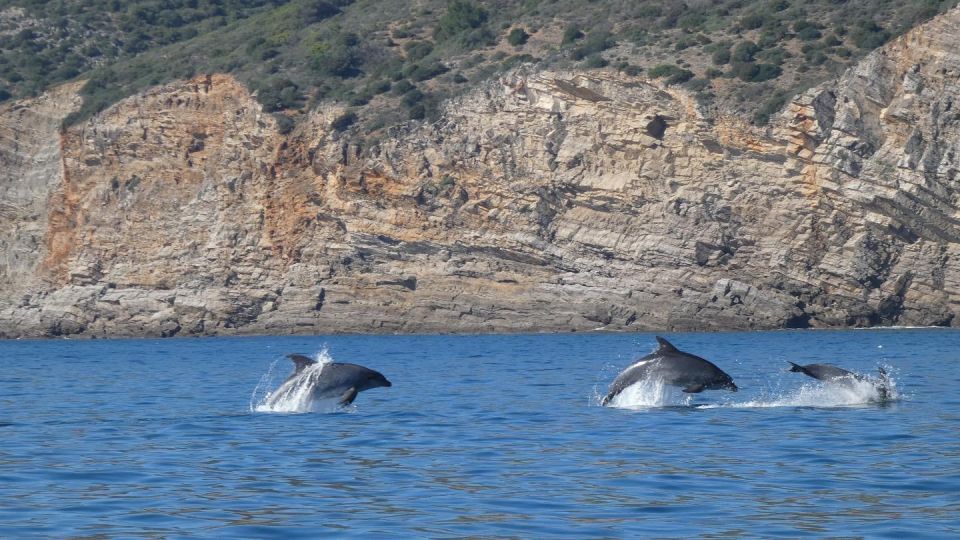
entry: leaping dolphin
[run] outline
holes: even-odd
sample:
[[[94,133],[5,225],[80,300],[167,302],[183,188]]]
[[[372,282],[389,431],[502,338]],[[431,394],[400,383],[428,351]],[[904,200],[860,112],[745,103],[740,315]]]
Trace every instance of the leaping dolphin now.
[[[348,363],[326,363],[319,370],[311,368],[318,362],[308,357],[300,354],[287,355],[295,365],[295,371],[268,397],[267,404],[271,406],[290,395],[296,389],[302,389],[303,385],[309,385],[310,400],[337,398],[340,405],[349,405],[355,400],[359,392],[379,387],[391,387],[392,383],[379,372],[359,365]]]
[[[658,336],[659,349],[641,358],[618,375],[611,385],[608,394],[602,399],[602,405],[606,405],[615,397],[628,387],[642,380],[653,378],[661,379],[665,384],[682,387],[685,393],[697,393],[707,390],[727,389],[734,392],[738,390],[731,377],[712,363],[700,357],[680,351],[665,339]]]
[[[873,384],[877,391],[881,400],[886,400],[889,395],[889,377],[886,371],[883,367],[878,367],[879,377],[875,380],[867,377],[830,364],[815,364],[801,365],[788,361],[791,365],[790,372],[799,372],[821,381],[838,383],[848,386],[857,381],[863,381]]]

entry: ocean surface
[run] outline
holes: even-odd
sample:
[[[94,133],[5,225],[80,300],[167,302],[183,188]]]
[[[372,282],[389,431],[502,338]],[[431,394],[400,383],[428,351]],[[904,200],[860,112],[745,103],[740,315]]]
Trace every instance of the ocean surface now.
[[[926,329],[663,334],[680,349],[707,358],[733,376],[740,392],[708,391],[693,396],[654,384],[632,389],[612,408],[597,403],[619,371],[657,347],[652,333],[479,336],[347,336],[0,342],[0,538],[226,537],[231,538],[421,537],[614,538],[721,536],[787,537],[958,538],[960,529],[960,331]],[[324,360],[358,363],[382,372],[394,385],[362,392],[351,407],[265,406],[265,399],[294,368],[285,355],[296,351]],[[868,389],[838,387],[787,371],[787,362],[832,363],[873,377],[881,365],[891,373],[893,399],[881,401]]]

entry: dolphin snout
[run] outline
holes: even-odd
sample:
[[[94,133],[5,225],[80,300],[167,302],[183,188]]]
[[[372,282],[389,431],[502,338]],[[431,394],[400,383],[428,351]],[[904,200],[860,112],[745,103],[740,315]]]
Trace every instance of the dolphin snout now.
[[[385,379],[384,380],[384,386],[387,387],[391,387],[392,385],[392,384],[389,380]]]
[[[733,392],[737,392],[738,391],[738,387],[732,382],[730,382],[725,388]]]

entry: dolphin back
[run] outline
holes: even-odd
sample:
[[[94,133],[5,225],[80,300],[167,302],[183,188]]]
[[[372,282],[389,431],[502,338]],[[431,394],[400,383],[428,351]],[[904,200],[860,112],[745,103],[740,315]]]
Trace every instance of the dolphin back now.
[[[846,378],[860,379],[861,377],[854,373],[844,369],[828,364],[810,364],[803,366],[790,362],[791,366],[790,371],[803,373],[813,378],[823,381],[829,381]]]

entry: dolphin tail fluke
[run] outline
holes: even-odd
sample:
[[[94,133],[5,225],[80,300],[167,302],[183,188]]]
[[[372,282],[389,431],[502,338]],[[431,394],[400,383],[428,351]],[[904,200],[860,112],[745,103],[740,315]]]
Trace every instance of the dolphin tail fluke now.
[[[358,391],[356,387],[351,387],[343,394],[339,402],[340,406],[345,406],[350,405],[354,401],[358,394]]]
[[[890,387],[891,385],[889,375],[885,368],[881,366],[878,368],[879,376],[879,380],[876,386],[880,400],[883,401],[890,399]]]
[[[299,373],[307,367],[316,363],[316,361],[310,358],[300,354],[290,354],[286,356],[295,363],[295,374]]]

